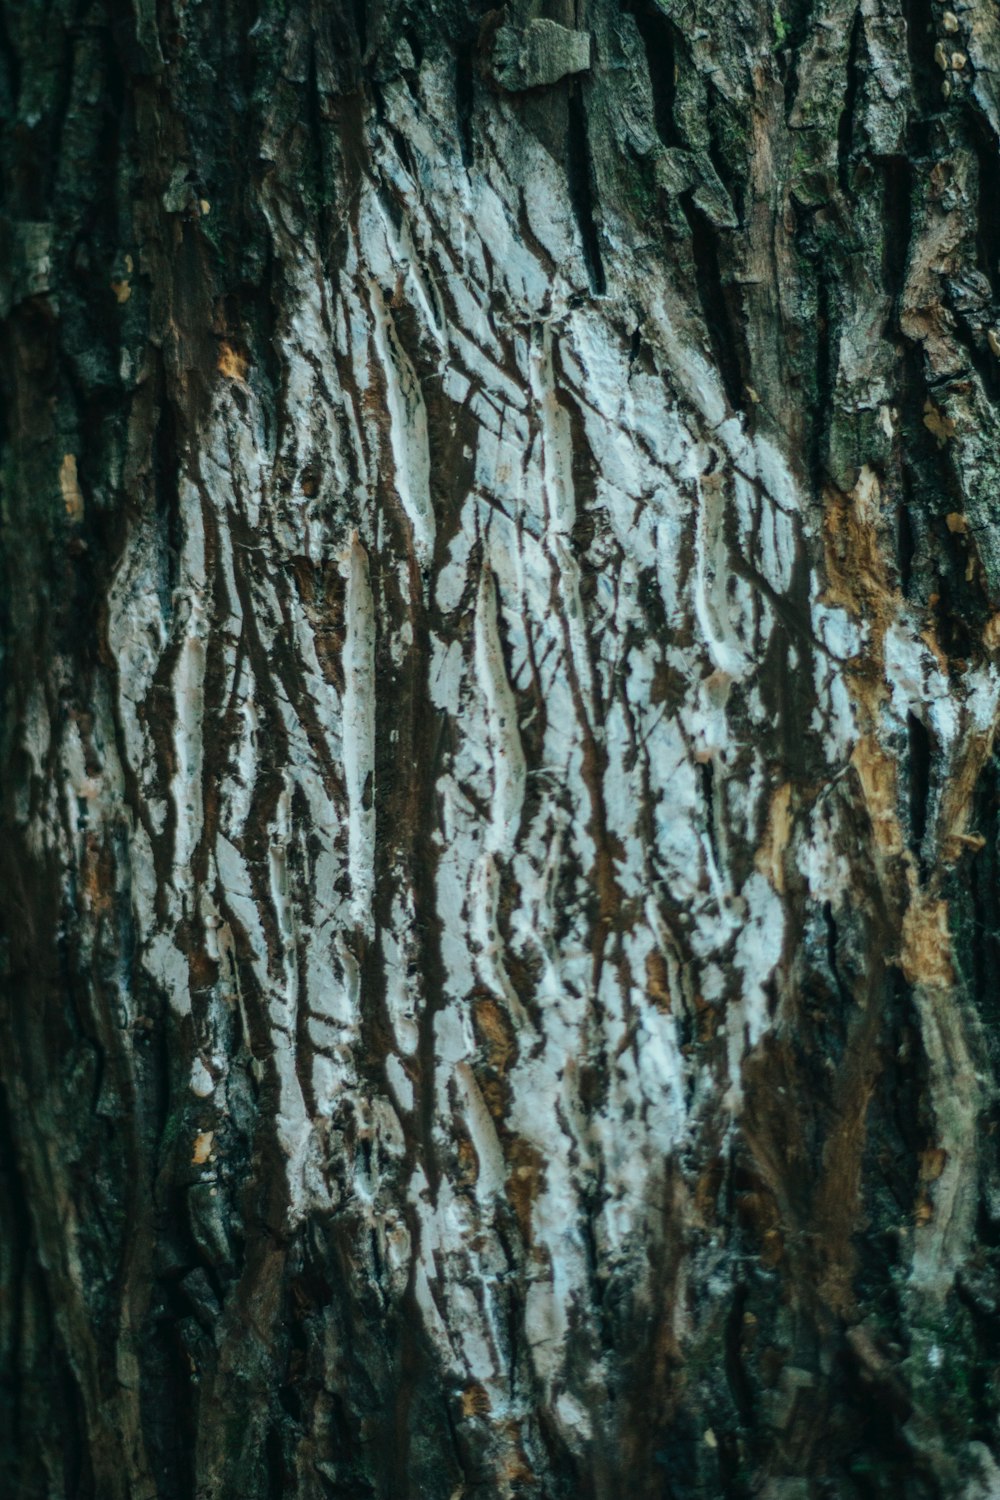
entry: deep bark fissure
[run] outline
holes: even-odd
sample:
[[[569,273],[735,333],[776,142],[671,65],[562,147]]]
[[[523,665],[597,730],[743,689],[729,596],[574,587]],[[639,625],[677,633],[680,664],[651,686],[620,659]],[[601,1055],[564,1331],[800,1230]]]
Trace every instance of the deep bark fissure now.
[[[673,24],[655,0],[636,0],[630,8],[643,42],[652,91],[654,124],[661,141],[668,147],[679,147],[685,145],[675,118],[676,72],[675,31]]]
[[[730,308],[729,289],[723,281],[718,233],[707,217],[685,193],[680,202],[691,234],[691,250],[695,283],[714,358],[721,373],[728,401],[733,411],[743,411],[747,406],[741,363],[740,340]]]
[[[938,102],[938,75],[935,70],[932,40],[936,29],[932,0],[902,0],[901,9],[904,24],[910,72],[919,113],[923,115],[933,114]]]
[[[829,416],[835,376],[833,365],[835,343],[834,330],[835,310],[831,285],[832,280],[824,258],[819,258],[816,267],[815,388],[814,418],[811,425],[809,464],[814,493],[820,493],[825,479],[829,440]]]
[[[606,280],[603,266],[598,225],[596,221],[592,181],[593,170],[589,142],[586,104],[582,86],[572,82],[569,88],[568,111],[568,188],[580,233],[590,289],[595,296],[602,296],[606,290]]]
[[[456,108],[463,165],[468,168],[474,163],[475,141],[473,126],[476,87],[474,74],[475,58],[473,45],[467,44],[455,50],[455,86]]]
[[[854,147],[855,117],[859,87],[862,83],[861,50],[864,39],[864,26],[861,9],[857,7],[851,25],[847,59],[847,79],[842,110],[839,118],[837,131],[838,151],[838,180],[842,192],[849,193],[851,189],[851,172]]]
[[[925,874],[927,867],[923,852],[924,839],[928,823],[928,813],[931,794],[934,750],[932,737],[919,717],[910,712],[907,721],[909,767],[910,833],[911,845]]]

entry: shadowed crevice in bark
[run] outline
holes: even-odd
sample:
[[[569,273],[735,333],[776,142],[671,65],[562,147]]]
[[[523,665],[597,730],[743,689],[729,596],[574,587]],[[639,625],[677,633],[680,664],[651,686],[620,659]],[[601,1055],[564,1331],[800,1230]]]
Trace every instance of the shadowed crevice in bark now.
[[[823,258],[816,261],[815,391],[814,416],[810,433],[810,457],[809,466],[814,493],[819,493],[825,480],[829,447],[829,416],[836,372],[835,364],[836,354],[836,314],[834,281]]]
[[[852,158],[856,125],[855,115],[857,106],[858,91],[863,81],[861,51],[864,38],[864,25],[860,6],[855,12],[851,26],[847,65],[847,78],[842,110],[838,123],[837,135],[838,145],[838,180],[842,193],[849,194],[851,189]]]
[[[921,114],[930,114],[937,108],[940,96],[940,74],[934,63],[934,39],[936,32],[934,8],[930,0],[902,0],[901,10],[904,23],[909,65],[916,102]]]
[[[580,233],[591,292],[600,297],[606,292],[606,282],[600,246],[600,238],[594,210],[593,181],[593,169],[589,142],[586,104],[582,86],[572,82],[569,89],[568,114],[567,168],[569,192]]]
[[[933,739],[927,728],[916,715],[909,713],[907,721],[909,768],[910,833],[911,845],[921,863],[922,868],[926,873],[926,864],[922,852],[928,821],[928,813],[932,784],[932,771],[934,755]]]
[[[976,110],[971,115],[972,136],[977,168],[976,246],[979,270],[988,278],[995,302],[1000,292],[1000,225],[998,221],[997,204],[1000,199],[1000,145],[995,134]]]
[[[681,203],[691,236],[691,248],[695,283],[714,358],[722,377],[728,401],[733,411],[743,411],[747,406],[743,366],[743,347],[732,305],[737,301],[733,287],[724,283],[721,264],[719,232],[688,194],[683,194]]]
[[[180,472],[183,459],[180,430],[173,404],[168,396],[166,379],[161,363],[158,368],[155,399],[157,416],[153,434],[151,458],[151,475],[155,499],[156,524],[162,538],[158,553],[164,569],[162,578],[157,580],[161,614],[168,629],[174,604],[174,590],[177,583],[182,540],[182,515],[179,499]]]
[[[653,98],[653,119],[657,133],[665,146],[673,147],[685,145],[675,117],[676,77],[675,31],[674,24],[654,0],[636,0],[630,9],[643,42]]]
[[[474,161],[475,141],[473,127],[473,119],[475,100],[475,56],[473,47],[470,43],[457,49],[455,59],[455,86],[456,110],[463,165],[468,169]]]
[[[351,7],[355,37],[356,37],[358,53],[362,63],[365,59],[368,47],[368,19],[370,7],[367,0],[351,0]]]
[[[838,941],[838,926],[833,913],[832,903],[824,904],[823,914],[827,935],[827,956],[829,968],[834,981],[839,999],[845,1005],[849,1004],[852,998],[849,988],[845,981],[840,968],[837,949]]]
[[[887,338],[898,331],[899,303],[904,287],[912,230],[912,199],[913,167],[905,157],[890,157],[882,163],[883,183],[883,210],[885,225],[882,260],[882,274],[891,306],[890,314],[883,336]]]

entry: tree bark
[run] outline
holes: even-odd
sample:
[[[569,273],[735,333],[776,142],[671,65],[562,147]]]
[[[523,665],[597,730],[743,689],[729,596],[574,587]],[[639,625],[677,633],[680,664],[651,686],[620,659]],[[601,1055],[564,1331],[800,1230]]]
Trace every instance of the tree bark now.
[[[990,0],[943,9],[933,0],[511,0],[501,11],[453,0],[6,1],[2,23],[2,568],[3,837],[0,852],[0,1489],[17,1500],[464,1500],[516,1497],[985,1500],[1000,1493],[1000,1173],[997,1154],[1000,776],[993,743],[1000,704],[1000,19]]]

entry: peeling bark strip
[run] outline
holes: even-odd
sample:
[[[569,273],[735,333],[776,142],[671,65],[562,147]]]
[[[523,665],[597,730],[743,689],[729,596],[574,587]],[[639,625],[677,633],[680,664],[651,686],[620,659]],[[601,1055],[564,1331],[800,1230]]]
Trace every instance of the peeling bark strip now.
[[[439,0],[237,5],[9,0],[2,17],[2,549],[3,837],[0,843],[0,1493],[28,1500],[464,1500],[515,1497],[983,1500],[998,1493],[1000,778],[994,743],[1000,700],[1000,19],[986,0],[947,10],[933,1],[512,0],[500,10]]]

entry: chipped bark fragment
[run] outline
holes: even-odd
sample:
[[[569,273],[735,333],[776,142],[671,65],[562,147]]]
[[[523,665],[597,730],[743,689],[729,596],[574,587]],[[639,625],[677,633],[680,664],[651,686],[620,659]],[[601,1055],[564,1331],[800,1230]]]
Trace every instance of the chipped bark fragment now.
[[[205,1131],[197,1135],[194,1141],[191,1160],[193,1165],[201,1165],[208,1161],[211,1153],[214,1136],[214,1131]]]
[[[80,522],[84,514],[84,501],[79,482],[76,455],[66,454],[61,461],[59,479],[66,517],[70,522]]]
[[[939,409],[929,398],[925,403],[923,419],[924,424],[942,446],[956,435],[956,423]]]
[[[951,937],[949,928],[947,903],[943,901],[930,901],[916,896],[909,905],[903,922],[901,964],[907,979],[911,984],[924,986],[929,989],[947,991],[955,981],[951,959]]]
[[[587,71],[591,65],[591,38],[589,33],[572,29],[546,18],[533,18],[521,31],[509,26],[502,26],[495,32],[490,65],[492,76],[500,87],[510,92],[555,85],[562,79]]]
[[[217,360],[217,368],[222,375],[231,380],[244,381],[250,364],[246,356],[223,339],[219,345]]]

